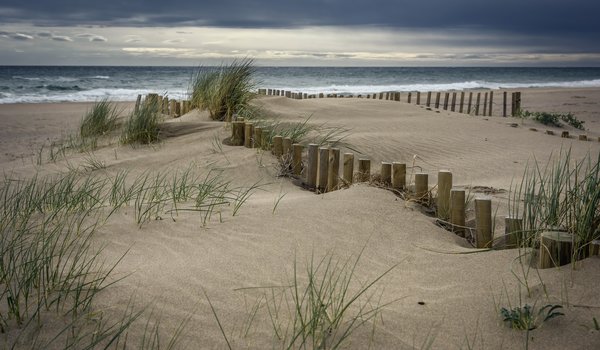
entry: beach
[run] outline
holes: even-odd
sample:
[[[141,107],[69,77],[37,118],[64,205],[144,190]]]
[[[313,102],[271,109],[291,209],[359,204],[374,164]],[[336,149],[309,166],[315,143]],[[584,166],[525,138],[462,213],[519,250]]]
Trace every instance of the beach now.
[[[527,344],[529,349],[592,349],[600,347],[600,334],[593,321],[600,318],[600,257],[596,255],[559,269],[523,269],[519,263],[520,249],[476,251],[466,240],[438,226],[433,217],[388,190],[363,183],[320,195],[299,187],[299,181],[277,176],[277,159],[270,153],[220,143],[232,134],[229,124],[210,120],[206,112],[193,111],[177,119],[165,119],[160,144],[131,147],[118,143],[118,134],[109,135],[94,152],[70,152],[51,161],[39,156],[41,147],[75,132],[91,102],[69,103],[0,104],[0,167],[7,178],[31,178],[34,174],[49,175],[75,169],[82,176],[114,177],[122,171],[133,177],[148,172],[176,173],[188,169],[202,177],[211,170],[236,189],[261,185],[238,209],[234,203],[205,221],[201,211],[167,209],[140,225],[134,218],[134,207],[126,206],[113,213],[94,235],[94,244],[103,247],[101,256],[108,261],[119,261],[111,276],[123,279],[103,290],[93,308],[115,315],[135,300],[135,304],[148,305],[160,315],[163,335],[168,338],[188,318],[180,339],[182,348],[227,349],[219,321],[233,348],[278,348],[286,331],[287,299],[282,297],[296,272],[303,281],[308,263],[330,257],[342,263],[359,259],[350,291],[375,280],[379,281],[367,293],[371,298],[349,308],[349,313],[366,306],[379,305],[376,316],[367,320],[352,335],[344,346],[355,349],[467,349],[521,349]],[[417,172],[428,173],[430,186],[435,186],[439,169],[453,172],[453,185],[470,190],[471,196],[492,198],[496,235],[502,235],[510,191],[535,159],[543,164],[570,148],[572,159],[597,158],[600,151],[600,88],[521,89],[523,110],[573,114],[584,123],[585,132],[570,126],[561,128],[545,126],[530,119],[503,118],[497,105],[492,116],[474,116],[402,102],[356,98],[332,98],[297,100],[276,96],[260,96],[253,103],[283,122],[300,122],[344,129],[345,151],[371,160],[371,173],[379,173],[381,162],[406,162],[408,179]],[[521,304],[562,304],[564,314],[527,333],[508,328],[498,309]],[[145,313],[128,335],[131,342],[143,336]],[[118,102],[124,116],[133,109],[134,102]],[[282,312],[274,319],[269,300]],[[566,129],[572,137],[559,137]],[[91,157],[98,166],[88,167]],[[466,219],[475,220],[471,210]],[[583,133],[589,141],[578,140]]]

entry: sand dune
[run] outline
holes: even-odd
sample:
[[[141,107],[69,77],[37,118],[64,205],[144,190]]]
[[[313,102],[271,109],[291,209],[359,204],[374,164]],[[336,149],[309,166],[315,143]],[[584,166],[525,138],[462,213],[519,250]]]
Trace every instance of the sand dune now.
[[[204,226],[198,213],[182,211],[175,215],[166,214],[139,227],[133,219],[133,207],[121,209],[96,233],[97,243],[107,245],[102,254],[112,262],[129,250],[115,270],[116,276],[132,274],[102,294],[98,309],[123,309],[133,293],[141,304],[152,303],[161,312],[165,335],[174,330],[182,319],[192,315],[182,339],[182,348],[227,348],[203,291],[207,292],[235,348],[278,348],[266,307],[261,307],[246,336],[240,336],[255,303],[268,290],[250,287],[289,285],[295,260],[302,272],[313,254],[318,259],[329,253],[342,260],[363,253],[356,271],[356,283],[371,281],[390,268],[397,266],[374,287],[375,301],[387,304],[374,322],[370,321],[345,344],[350,348],[401,349],[420,348],[432,340],[432,349],[507,349],[524,348],[526,333],[510,329],[502,323],[497,307],[518,303],[520,285],[514,275],[524,278],[516,262],[518,250],[503,250],[475,253],[465,240],[435,225],[434,220],[390,192],[363,184],[319,196],[300,188],[287,178],[276,178],[275,157],[251,149],[213,144],[231,135],[225,124],[209,120],[206,114],[195,111],[181,118],[167,121],[160,145],[133,147],[112,144],[99,148],[93,155],[107,166],[93,172],[111,177],[121,170],[129,170],[133,176],[144,171],[174,171],[189,167],[200,174],[216,168],[235,186],[262,185],[234,217],[231,207],[224,208],[221,217],[215,216]],[[577,160],[589,152],[595,158],[600,150],[600,142],[562,138],[543,134],[546,126],[499,117],[476,117],[396,102],[360,99],[293,100],[279,97],[264,97],[255,102],[284,121],[301,121],[311,115],[310,123],[342,126],[351,129],[346,141],[372,160],[372,172],[378,172],[380,161],[402,161],[430,175],[430,184],[435,184],[438,169],[452,170],[455,184],[463,186],[485,186],[508,190],[534,157],[543,160],[568,147]],[[522,291],[523,303],[561,303],[567,315],[550,321],[530,333],[529,349],[591,349],[600,347],[600,334],[593,327],[593,317],[600,320],[599,257],[585,259],[575,270],[568,267],[529,273],[531,298]],[[53,139],[76,126],[88,104],[60,104],[52,105],[0,105],[0,160],[4,173],[30,177],[34,172],[50,173],[66,169],[66,160],[35,165],[31,149],[47,138]],[[530,110],[571,111],[586,122],[587,136],[596,141],[600,133],[600,90],[528,90],[523,93],[523,106]],[[506,213],[506,193],[493,194],[494,205],[498,205],[496,234],[503,232],[502,218]],[[85,163],[86,154],[74,154],[68,158],[71,166]],[[141,335],[133,331],[130,342]]]

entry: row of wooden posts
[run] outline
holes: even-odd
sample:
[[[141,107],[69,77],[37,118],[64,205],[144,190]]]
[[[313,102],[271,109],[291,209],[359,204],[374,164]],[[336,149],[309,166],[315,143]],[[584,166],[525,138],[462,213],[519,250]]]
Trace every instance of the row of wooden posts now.
[[[318,193],[326,193],[357,182],[370,182],[372,178],[371,173],[371,160],[366,158],[357,158],[358,169],[354,171],[355,159],[354,153],[344,153],[342,158],[339,148],[321,147],[316,144],[308,144],[306,163],[303,161],[304,145],[292,142],[291,138],[273,135],[271,151],[291,172],[295,176],[302,179],[306,187]],[[491,197],[474,198],[476,226],[473,233],[472,229],[466,226],[466,189],[453,187],[452,173],[447,170],[439,170],[437,178],[437,210],[439,218],[449,223],[453,232],[462,237],[470,237],[477,248],[492,248],[494,240]],[[232,123],[231,145],[268,149],[269,144],[270,131],[259,126],[255,127],[253,122],[237,120]],[[542,234],[539,262],[539,268],[549,268],[570,262],[565,252],[564,239],[553,232]],[[379,177],[379,183],[396,191],[408,192],[407,179],[407,164],[400,162],[382,162]],[[505,234],[496,246],[507,248],[517,248],[522,242],[522,218],[505,217]],[[411,198],[418,202],[426,202],[430,196],[429,175],[423,172],[414,173],[414,187],[411,193]]]
[[[156,93],[148,93],[145,98],[145,102],[148,103],[157,104],[162,114],[168,115],[174,118],[177,118],[191,111],[191,104],[189,100],[185,100],[169,99],[167,95],[163,96]],[[142,95],[138,95],[136,100],[135,109],[136,114],[139,109],[142,102]]]
[[[426,95],[425,106],[438,109],[441,107],[445,110],[462,113],[487,116],[491,116],[493,112],[494,98],[494,91],[473,93],[464,91],[456,92],[435,92],[435,97],[430,90]],[[277,96],[283,96],[294,99],[330,98],[347,97],[355,97],[353,95],[323,94],[325,93],[311,94],[273,89],[259,89],[258,93],[262,95]],[[402,100],[400,92],[381,92],[364,95],[357,95],[356,97],[361,98],[400,101]],[[511,92],[511,98],[510,115],[513,116],[517,115],[521,109],[521,92]],[[406,102],[421,105],[421,92],[408,92]],[[508,117],[508,92],[503,90],[502,99],[502,117]]]

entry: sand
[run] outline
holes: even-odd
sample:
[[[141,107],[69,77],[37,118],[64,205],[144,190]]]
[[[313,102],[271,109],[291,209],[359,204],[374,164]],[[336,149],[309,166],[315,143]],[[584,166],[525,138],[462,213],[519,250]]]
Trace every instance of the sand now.
[[[600,333],[593,329],[593,318],[600,319],[600,257],[584,259],[574,270],[571,266],[529,273],[530,298],[515,278],[524,278],[517,262],[518,250],[500,250],[475,253],[465,240],[435,225],[434,219],[388,191],[363,184],[318,196],[297,186],[287,178],[276,178],[275,157],[242,147],[223,146],[220,152],[212,142],[227,138],[231,131],[222,123],[210,121],[206,114],[194,111],[181,118],[166,121],[165,139],[157,146],[131,148],[114,143],[100,147],[93,155],[107,165],[96,173],[110,176],[125,169],[137,174],[149,169],[166,171],[190,167],[200,173],[215,167],[237,186],[247,186],[259,181],[264,184],[233,217],[230,208],[204,227],[197,212],[181,212],[172,220],[170,214],[139,227],[132,218],[132,208],[126,208],[114,214],[95,236],[99,243],[107,245],[102,254],[111,262],[128,252],[115,270],[115,276],[131,275],[103,292],[95,307],[101,310],[123,310],[133,294],[139,304],[152,304],[162,315],[161,324],[167,337],[185,317],[190,317],[181,339],[181,348],[227,348],[204,293],[208,295],[234,348],[279,348],[264,302],[245,335],[243,330],[253,306],[267,290],[250,287],[289,285],[295,261],[301,274],[312,255],[317,259],[330,254],[342,260],[362,254],[355,276],[357,283],[366,283],[395,266],[374,288],[374,304],[384,305],[379,316],[365,324],[345,343],[347,348],[402,349],[420,348],[432,341],[432,349],[508,349],[525,348],[527,333],[508,328],[502,321],[497,308],[518,304],[520,293],[523,303],[562,304],[566,315],[549,321],[529,334],[529,349],[591,349],[600,347]],[[346,141],[372,160],[372,172],[378,172],[380,161],[401,161],[430,174],[430,185],[435,184],[438,169],[452,170],[455,185],[493,187],[494,208],[498,207],[496,233],[501,234],[510,184],[518,180],[533,157],[542,161],[570,146],[574,158],[581,159],[589,151],[595,160],[600,149],[600,89],[523,90],[523,107],[528,110],[572,112],[586,123],[588,142],[543,134],[548,127],[532,122],[499,117],[478,117],[389,101],[350,99],[293,100],[281,97],[264,97],[256,102],[285,121],[300,121],[311,115],[310,123],[342,126],[351,129]],[[26,178],[36,172],[53,173],[85,162],[85,154],[72,154],[66,159],[37,165],[33,159],[40,144],[74,131],[89,104],[0,105],[0,166],[4,173]],[[128,340],[132,343],[142,335],[135,327]],[[567,128],[575,136],[582,132]]]

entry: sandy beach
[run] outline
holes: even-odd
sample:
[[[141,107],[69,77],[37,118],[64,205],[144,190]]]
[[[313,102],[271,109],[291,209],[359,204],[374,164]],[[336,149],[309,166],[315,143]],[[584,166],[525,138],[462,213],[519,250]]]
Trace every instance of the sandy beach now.
[[[476,252],[466,240],[442,228],[432,218],[388,190],[362,184],[318,196],[286,177],[277,177],[277,160],[271,153],[220,144],[232,133],[227,124],[210,120],[206,113],[195,111],[164,122],[161,142],[152,146],[127,146],[118,144],[118,134],[109,136],[94,152],[71,152],[54,160],[35,161],[41,146],[75,132],[90,103],[60,103],[52,104],[0,104],[0,167],[7,178],[30,178],[35,174],[48,175],[75,169],[81,174],[112,178],[125,170],[133,177],[146,171],[171,173],[188,169],[202,177],[212,169],[235,188],[261,185],[237,211],[230,205],[204,223],[200,211],[165,212],[140,226],[134,221],[134,207],[119,208],[94,235],[96,245],[103,246],[102,257],[113,262],[123,257],[111,276],[125,278],[102,292],[94,308],[113,315],[126,308],[134,296],[136,305],[150,305],[160,316],[165,339],[188,317],[178,348],[187,349],[226,349],[227,345],[207,299],[207,294],[234,349],[281,348],[268,301],[273,299],[280,308],[281,333],[285,333],[286,302],[280,297],[294,274],[294,265],[303,277],[309,260],[332,256],[341,262],[360,256],[351,290],[359,288],[394,267],[367,293],[373,297],[349,308],[353,313],[362,305],[381,305],[377,315],[355,331],[344,346],[354,349],[525,349],[569,349],[600,349],[600,332],[594,328],[594,318],[600,321],[599,255],[558,269],[530,270],[528,274],[519,266],[517,249]],[[284,122],[300,122],[310,117],[309,124],[348,128],[344,141],[358,151],[354,155],[371,159],[372,173],[378,173],[381,161],[407,163],[409,180],[416,171],[428,173],[430,186],[436,184],[438,170],[451,170],[455,186],[474,189],[473,196],[491,196],[495,215],[495,235],[502,235],[510,190],[535,158],[542,163],[569,148],[573,159],[597,159],[600,149],[600,89],[521,89],[523,110],[570,113],[585,122],[585,132],[569,126],[559,129],[527,120],[499,117],[500,106],[494,106],[494,116],[473,116],[401,102],[352,98],[296,100],[265,95],[252,102]],[[498,309],[520,303],[561,305],[565,315],[548,321],[529,333],[508,328],[502,320]],[[140,340],[147,315],[130,332],[128,341]],[[125,116],[133,107],[133,103],[120,103]],[[94,168],[86,167],[92,158],[104,166]],[[560,138],[561,130],[570,131],[571,139]],[[520,280],[528,280],[529,296]],[[589,141],[579,141],[579,134],[585,134]],[[472,210],[466,213],[468,221],[474,218]]]

